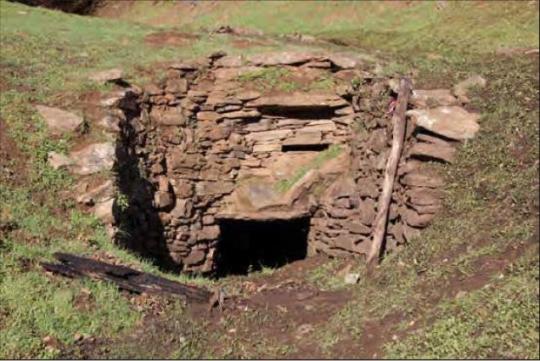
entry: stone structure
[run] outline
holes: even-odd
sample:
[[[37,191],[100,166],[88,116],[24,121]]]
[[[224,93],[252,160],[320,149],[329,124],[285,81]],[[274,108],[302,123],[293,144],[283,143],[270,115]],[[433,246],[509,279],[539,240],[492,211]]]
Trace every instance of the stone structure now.
[[[362,60],[348,54],[281,53],[257,55],[245,58],[218,54],[197,61],[172,64],[161,82],[138,89],[128,89],[102,102],[109,112],[101,123],[118,131],[116,150],[117,197],[114,207],[114,221],[118,242],[179,271],[209,273],[220,267],[229,247],[238,242],[251,242],[251,249],[269,241],[274,243],[262,253],[275,252],[293,242],[304,242],[303,249],[290,257],[322,253],[332,256],[350,256],[367,254],[371,240],[371,227],[374,220],[392,133],[390,121],[396,95],[393,90],[395,80],[376,77],[364,68]],[[455,154],[454,144],[475,134],[478,129],[477,116],[460,108],[458,99],[447,90],[415,90],[411,99],[405,147],[398,172],[399,176],[394,191],[387,230],[386,249],[392,249],[408,240],[422,228],[428,225],[441,205],[443,181],[425,161],[451,162]],[[278,85],[261,89],[258,79],[272,69],[282,69],[303,86],[295,89],[280,89],[279,84],[289,78],[278,78]],[[319,79],[329,80],[321,88]]]

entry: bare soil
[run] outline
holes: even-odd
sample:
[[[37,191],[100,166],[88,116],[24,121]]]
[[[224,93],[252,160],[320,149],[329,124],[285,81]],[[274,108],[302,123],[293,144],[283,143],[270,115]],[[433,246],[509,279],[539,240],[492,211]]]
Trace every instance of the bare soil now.
[[[6,122],[0,118],[0,179],[5,180],[9,183],[15,185],[20,184],[24,181],[25,173],[26,175],[24,160],[25,159],[18,147],[16,142],[9,136]]]
[[[145,37],[145,43],[150,45],[159,47],[164,46],[185,46],[190,44],[199,38],[199,36],[195,34],[189,33],[185,33],[174,31],[164,31],[150,34]]]
[[[255,39],[243,37],[244,38],[239,38],[235,39],[231,42],[232,46],[239,49],[244,49],[259,46],[263,46],[271,44],[271,42],[267,40],[257,39]]]
[[[236,295],[227,298],[222,308],[208,309],[206,305],[187,305],[188,318],[202,328],[203,335],[227,335],[250,351],[258,340],[267,340],[270,344],[294,346],[294,352],[287,354],[287,358],[321,358],[327,355],[312,335],[324,329],[328,321],[352,299],[353,286],[335,291],[320,290],[304,279],[306,273],[328,261],[323,257],[315,257],[289,264],[268,275],[230,277],[228,286],[235,289]],[[172,321],[167,315],[167,306],[171,301],[148,296],[125,293],[133,305],[145,313],[141,325],[132,333],[113,339],[85,339],[63,352],[65,357],[101,358],[110,356],[111,351],[119,344],[147,344],[149,332],[153,333],[152,340],[160,340],[160,355],[167,355],[179,347],[177,340],[171,338]],[[345,339],[332,346],[331,353],[335,358],[379,358],[384,356],[383,345],[394,339],[400,339],[421,327],[433,323],[436,316],[426,315],[427,319],[410,319],[408,315],[400,313],[392,313],[381,319],[367,320],[362,326],[362,336],[358,339]],[[427,293],[422,305],[436,304],[443,299],[459,297],[465,293],[483,288],[497,276],[505,274],[510,264],[516,260],[530,247],[538,247],[537,241],[510,246],[499,254],[481,257],[473,265],[475,272],[468,276],[458,272],[450,277],[442,292]],[[214,355],[223,355],[230,345],[224,341],[212,343],[208,353]],[[92,306],[92,300],[82,293],[76,299],[76,307],[83,309]],[[409,325],[404,329],[397,328],[404,321]],[[423,315],[419,308],[413,315]]]

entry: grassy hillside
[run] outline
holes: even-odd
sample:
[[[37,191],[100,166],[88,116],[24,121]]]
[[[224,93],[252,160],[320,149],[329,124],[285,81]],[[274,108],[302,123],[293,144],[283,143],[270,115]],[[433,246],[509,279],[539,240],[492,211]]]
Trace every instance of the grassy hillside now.
[[[498,55],[500,48],[538,48],[538,2],[450,2],[439,8],[435,2],[412,3],[282,2],[209,3],[167,3],[139,2],[121,7],[118,15],[106,6],[102,11],[122,20],[78,16],[0,1],[0,311],[0,358],[49,357],[81,354],[77,333],[108,341],[91,355],[134,357],[278,357],[305,356],[292,345],[281,345],[279,337],[263,333],[276,317],[270,311],[239,316],[220,327],[190,316],[178,305],[163,305],[164,310],[149,327],[156,336],[131,339],[152,307],[101,282],[70,280],[45,275],[37,264],[58,250],[87,254],[109,254],[121,261],[160,274],[155,267],[111,245],[104,229],[96,219],[81,212],[65,192],[75,181],[67,173],[49,168],[45,161],[48,150],[65,151],[85,138],[78,136],[50,139],[32,105],[49,104],[77,111],[85,93],[108,90],[89,83],[85,77],[92,71],[118,66],[125,68],[130,82],[145,83],[153,63],[184,57],[193,57],[222,49],[232,53],[291,47],[276,40],[250,48],[238,48],[231,38],[211,36],[205,33],[180,45],[154,44],[145,40],[148,35],[162,30],[195,31],[224,24],[257,28],[272,34],[300,32],[338,41],[353,49],[362,46],[391,61],[389,72],[414,73],[418,88],[450,87],[470,74],[480,74],[489,81],[486,88],[473,94],[471,108],[482,113],[480,136],[463,146],[454,165],[441,167],[448,183],[445,209],[432,226],[403,251],[386,259],[375,278],[363,278],[358,286],[350,287],[350,300],[314,332],[311,342],[314,356],[373,357],[368,345],[377,343],[378,356],[397,357],[483,357],[539,358],[538,215],[538,55],[524,55],[522,50]],[[324,289],[344,289],[335,272],[343,265],[337,260],[310,269],[303,280]],[[205,284],[234,284],[235,280],[193,280]],[[252,330],[241,339],[227,331],[233,328]],[[376,342],[367,338],[367,331],[376,335]],[[106,136],[95,131],[85,137]],[[169,339],[170,334],[181,334],[183,338]],[[268,277],[261,273],[246,280]],[[166,275],[177,280],[184,276]]]
[[[313,1],[293,2],[283,1],[261,2],[237,1],[224,2],[208,1],[176,2],[172,1],[146,2],[106,3],[97,14],[146,24],[195,30],[216,28],[222,25],[258,29],[270,34],[281,34],[300,33],[327,37],[331,36],[341,41],[354,39],[364,45],[386,50],[400,48],[430,50],[448,50],[453,47],[478,52],[487,52],[503,47],[535,46],[538,41],[538,3],[533,1],[525,2],[402,2],[325,2]]]

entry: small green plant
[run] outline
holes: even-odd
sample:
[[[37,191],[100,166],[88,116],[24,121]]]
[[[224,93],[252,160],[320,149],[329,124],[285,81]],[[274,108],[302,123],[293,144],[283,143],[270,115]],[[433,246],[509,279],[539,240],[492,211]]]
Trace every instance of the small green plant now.
[[[324,163],[336,157],[340,154],[342,150],[339,145],[331,145],[329,148],[319,153],[316,158],[309,163],[303,166],[296,170],[292,177],[278,181],[275,186],[276,190],[283,193],[287,191],[306,174],[309,170],[316,169],[320,168]]]
[[[336,84],[333,78],[328,75],[322,75],[310,84],[307,86],[308,90],[318,90],[323,91],[330,90],[334,88]]]
[[[117,192],[116,195],[115,199],[115,203],[118,207],[120,211],[124,212],[125,211],[129,208],[129,204],[130,204],[128,195],[125,194],[121,192]]]

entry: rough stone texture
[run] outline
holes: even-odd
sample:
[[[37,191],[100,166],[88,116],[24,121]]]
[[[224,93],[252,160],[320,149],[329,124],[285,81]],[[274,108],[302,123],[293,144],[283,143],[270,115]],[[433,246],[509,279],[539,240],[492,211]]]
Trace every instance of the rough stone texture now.
[[[325,94],[315,94],[293,93],[291,94],[276,95],[262,96],[246,105],[250,107],[260,108],[267,107],[294,107],[303,108],[301,107],[310,108],[324,108],[328,107],[335,108],[349,104],[343,99],[337,95]]]
[[[72,162],[69,166],[70,169],[73,173],[81,175],[87,175],[106,170],[111,170],[115,160],[115,148],[112,143],[106,142],[108,143],[100,143],[92,144],[78,151],[71,153],[69,157]]]
[[[223,220],[255,221],[289,220],[308,217],[310,226],[308,237],[309,254],[323,253],[333,257],[346,257],[368,253],[371,242],[371,227],[376,216],[378,199],[391,140],[391,81],[373,77],[360,87],[342,86],[333,91],[314,93],[265,93],[258,90],[243,89],[235,77],[264,67],[285,65],[291,70],[320,72],[349,82],[356,77],[370,75],[360,68],[365,60],[358,56],[347,54],[273,53],[244,58],[220,56],[208,61],[174,64],[163,82],[147,85],[137,99],[135,111],[132,105],[119,120],[119,186],[129,199],[129,207],[121,212],[113,222],[131,225],[133,237],[127,246],[170,263],[176,269],[188,272],[209,272],[215,270]],[[409,114],[414,121],[408,133],[392,198],[386,243],[389,251],[410,240],[419,230],[429,224],[442,204],[443,178],[424,168],[424,157],[451,161],[455,153],[453,140],[472,138],[478,129],[477,116],[455,105],[456,99],[447,89],[416,91]],[[76,165],[87,174],[97,169],[98,159],[105,158],[103,170],[112,165],[115,155],[94,150],[77,154],[81,158],[97,160]],[[64,159],[55,155],[57,166],[73,167],[74,158]],[[120,107],[125,103],[121,97],[110,103]],[[109,213],[104,212],[109,203],[99,206],[105,220]],[[339,145],[339,154],[331,153]]]
[[[457,106],[442,106],[437,108],[427,109],[416,109],[410,110],[406,113],[413,118],[417,125],[430,131],[452,139],[461,140],[469,139],[473,138],[480,128],[477,122],[480,116],[474,113],[470,113],[461,107]]]
[[[89,76],[89,79],[99,83],[104,83],[117,81],[122,79],[124,75],[124,73],[122,69],[118,68],[113,68],[115,69],[106,70],[94,73]]]
[[[60,134],[64,133],[73,132],[80,128],[84,122],[82,117],[72,113],[56,108],[41,105],[37,105],[36,108],[37,110],[44,120],[50,132],[54,134]]]
[[[94,215],[105,223],[108,224],[113,224],[115,221],[113,211],[114,202],[114,198],[110,198],[97,203],[94,207]]]
[[[428,143],[416,143],[410,150],[409,152],[411,156],[426,157],[435,159],[440,160],[451,163],[453,161],[456,149],[450,146],[445,146],[440,144]]]
[[[450,90],[446,89],[436,89],[432,90],[413,90],[411,98],[411,103],[417,107],[423,108],[428,107],[446,106],[455,105],[459,103],[458,99],[453,95]]]
[[[52,151],[48,153],[48,157],[47,160],[49,165],[54,169],[66,168],[73,163],[72,159],[69,157],[65,155],[55,152]]]
[[[409,173],[404,176],[401,183],[405,185],[412,186],[422,187],[435,188],[442,187],[444,184],[443,180],[439,176],[430,174],[426,174],[418,172]]]
[[[114,188],[112,180],[108,180],[90,190],[86,191],[86,186],[84,193],[80,194],[77,198],[77,202],[87,205],[93,205],[104,201],[113,198]]]
[[[255,65],[271,66],[276,65],[287,65],[300,64],[305,63],[309,61],[314,57],[314,53],[304,52],[277,52],[273,53],[266,53],[258,54],[247,57],[247,61],[252,64]]]

